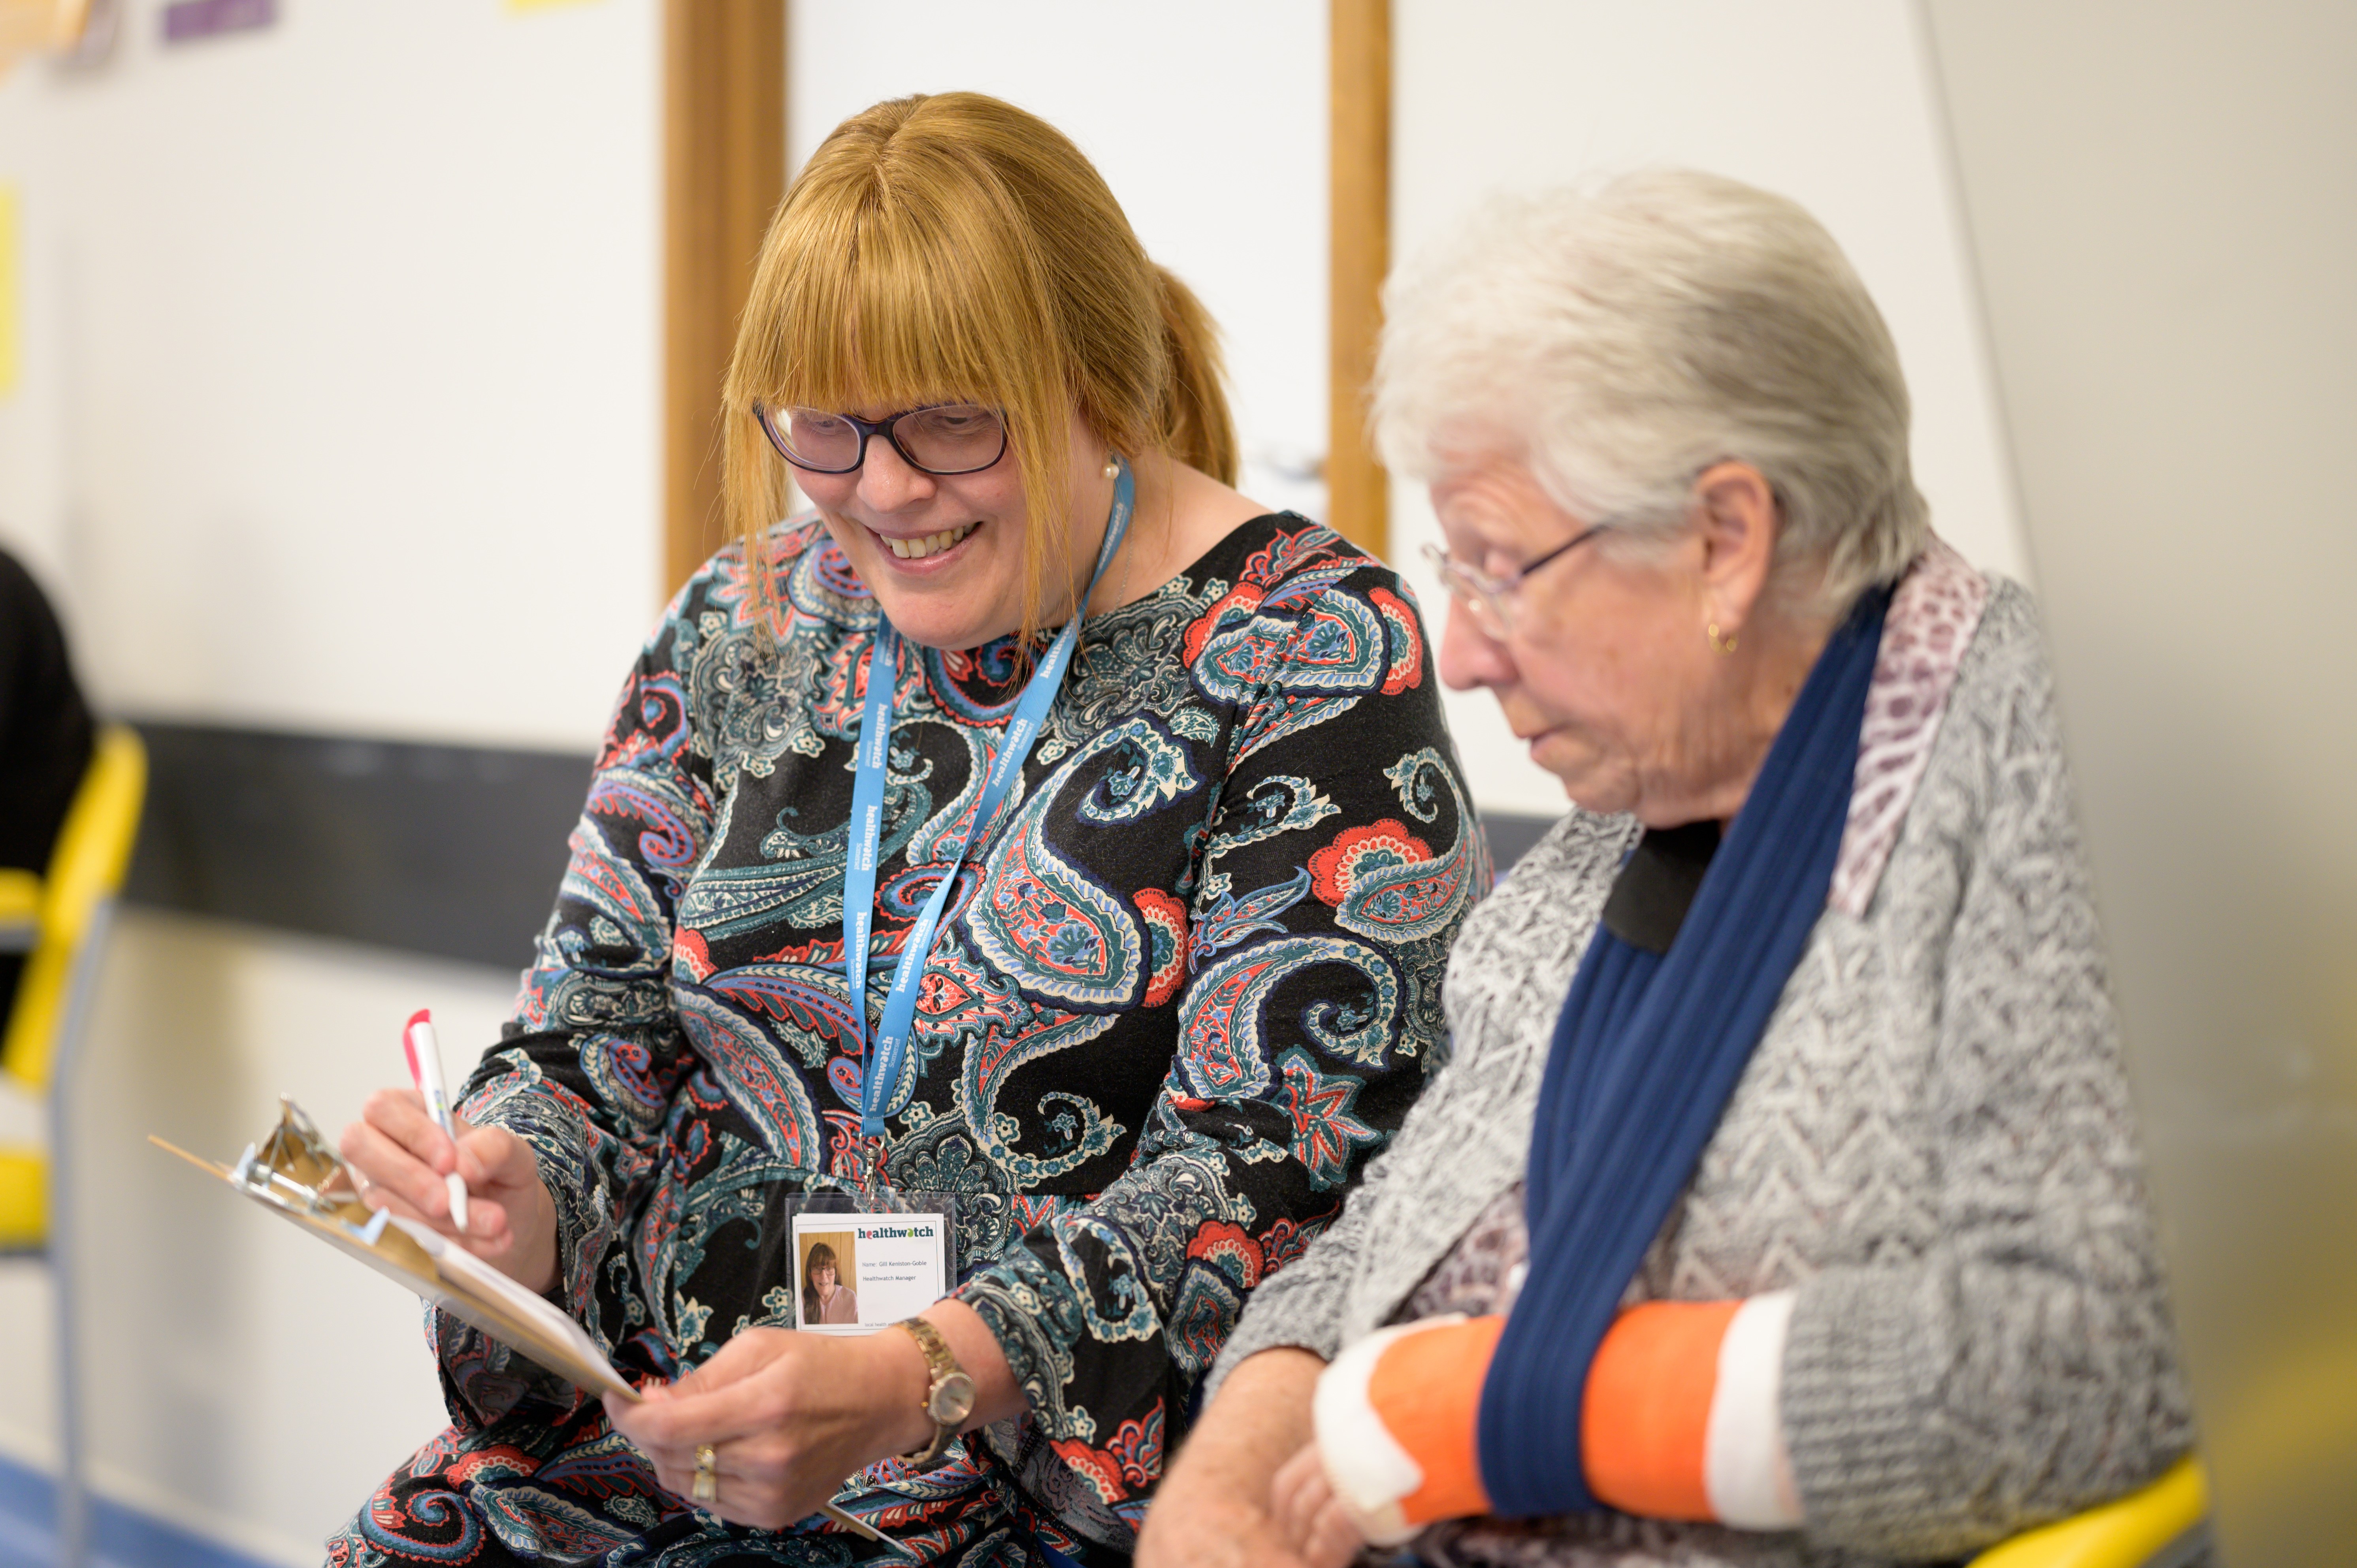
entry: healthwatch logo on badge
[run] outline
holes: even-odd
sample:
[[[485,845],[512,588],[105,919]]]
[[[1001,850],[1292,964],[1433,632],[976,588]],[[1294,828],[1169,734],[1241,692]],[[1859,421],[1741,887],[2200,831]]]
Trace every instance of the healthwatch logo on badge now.
[[[916,1226],[882,1226],[856,1228],[856,1234],[860,1240],[920,1238],[930,1239],[937,1234],[934,1227],[928,1225]]]

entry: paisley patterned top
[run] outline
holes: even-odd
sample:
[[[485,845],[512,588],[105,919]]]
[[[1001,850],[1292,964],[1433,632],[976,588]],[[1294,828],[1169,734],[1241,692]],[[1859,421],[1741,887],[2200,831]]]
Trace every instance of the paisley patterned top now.
[[[1125,1548],[1197,1389],[1255,1283],[1300,1252],[1401,1119],[1445,1050],[1438,993],[1447,950],[1490,867],[1441,716],[1418,615],[1394,575],[1324,528],[1290,515],[1247,522],[1155,595],[1091,620],[1018,785],[966,866],[929,957],[902,1081],[889,1085],[884,1169],[895,1188],[955,1192],[959,1294],[990,1323],[1030,1402],[1030,1416],[988,1444],[1048,1514],[1084,1539]],[[564,1301],[629,1372],[675,1376],[744,1327],[793,1323],[786,1215],[796,1194],[850,1187],[857,1171],[859,1088],[841,949],[852,764],[878,610],[820,524],[803,521],[773,535],[781,628],[766,630],[739,550],[725,550],[683,590],[633,671],[601,754],[562,891],[506,1039],[470,1078],[463,1112],[529,1139],[559,1205]],[[989,759],[1028,671],[1009,639],[966,654],[904,646],[895,690],[868,1006],[870,1039],[909,922],[966,835]],[[537,1399],[582,1413],[584,1399],[546,1384],[445,1325],[445,1369],[462,1424]],[[926,1520],[902,1494],[878,1521],[920,1534]]]

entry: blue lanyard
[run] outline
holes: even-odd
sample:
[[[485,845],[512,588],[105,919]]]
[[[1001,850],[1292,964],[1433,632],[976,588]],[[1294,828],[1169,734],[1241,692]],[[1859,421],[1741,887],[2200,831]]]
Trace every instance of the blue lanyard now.
[[[920,983],[937,925],[963,864],[1008,793],[1055,697],[1077,641],[1089,598],[1126,532],[1134,502],[1134,484],[1127,462],[1115,458],[1119,466],[1113,505],[1090,585],[1029,681],[989,766],[985,787],[974,808],[971,829],[910,929],[887,1000],[872,1058],[866,1052],[866,978],[873,923],[892,702],[898,680],[899,636],[881,614],[867,665],[866,688],[856,760],[845,897],[845,960],[856,1050],[863,1059],[861,1077],[862,1133],[868,1139],[881,1138],[886,1108],[880,1101],[899,1077],[908,1044]]]

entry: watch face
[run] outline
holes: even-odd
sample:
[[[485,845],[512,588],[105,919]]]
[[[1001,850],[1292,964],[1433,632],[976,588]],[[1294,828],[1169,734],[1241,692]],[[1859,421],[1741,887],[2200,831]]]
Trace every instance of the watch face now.
[[[972,1377],[961,1369],[944,1375],[931,1386],[927,1403],[928,1412],[936,1423],[944,1426],[959,1426],[971,1413],[975,1401],[976,1388]]]

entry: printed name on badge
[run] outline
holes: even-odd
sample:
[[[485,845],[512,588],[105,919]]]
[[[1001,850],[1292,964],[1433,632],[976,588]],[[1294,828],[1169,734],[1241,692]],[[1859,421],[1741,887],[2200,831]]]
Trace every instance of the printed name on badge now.
[[[874,1332],[923,1311],[946,1294],[946,1216],[937,1213],[835,1213],[798,1214],[791,1222],[798,1282],[795,1326],[817,1333],[853,1334]]]

